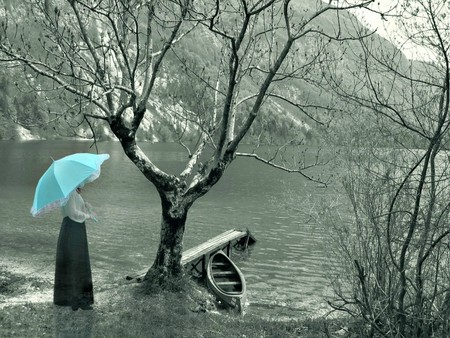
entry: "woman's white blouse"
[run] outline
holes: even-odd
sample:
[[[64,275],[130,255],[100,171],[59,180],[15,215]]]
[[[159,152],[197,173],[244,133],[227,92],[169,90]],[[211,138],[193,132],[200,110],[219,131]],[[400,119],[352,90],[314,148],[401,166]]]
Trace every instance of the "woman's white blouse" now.
[[[71,219],[76,222],[82,223],[86,221],[86,220],[90,218],[91,208],[90,204],[84,201],[80,194],[75,191],[71,195],[68,201],[61,209],[63,218],[67,216]]]

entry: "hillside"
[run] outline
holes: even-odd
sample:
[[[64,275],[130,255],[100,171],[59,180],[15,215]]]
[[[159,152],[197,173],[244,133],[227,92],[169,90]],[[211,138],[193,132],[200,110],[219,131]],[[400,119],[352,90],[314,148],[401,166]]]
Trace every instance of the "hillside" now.
[[[180,106],[195,111],[198,103],[195,98],[197,93],[202,91],[201,84],[186,68],[202,73],[206,77],[213,76],[220,58],[220,43],[207,29],[198,29],[195,33],[188,35],[176,45],[164,64],[162,72],[156,86],[157,95],[150,98],[148,113],[138,134],[139,140],[160,141],[173,141],[177,138],[175,132],[184,122],[179,119],[175,106]],[[29,82],[39,83],[46,80],[28,74],[26,81],[22,69],[5,67],[0,70],[0,139],[20,139],[35,138],[52,139],[62,137],[90,137],[92,134],[88,125],[74,115],[71,120],[57,114],[62,104],[58,97],[49,97],[44,93],[33,93],[28,86]],[[322,127],[297,108],[280,100],[274,99],[267,102],[261,112],[260,118],[251,131],[247,141],[257,137],[264,131],[266,135],[263,141],[281,143],[296,137],[313,144],[320,141]],[[334,104],[335,99],[331,93],[321,87],[321,67],[316,67],[302,78],[293,79],[287,84],[273,86],[274,92],[288,92],[290,97],[305,105],[318,106],[323,108],[312,108],[307,111],[315,119],[328,122],[331,118],[340,120],[340,116],[331,116],[326,107]],[[325,56],[321,62],[332,62],[331,66],[339,69],[340,65],[350,66],[356,63],[353,59],[358,46],[357,42],[339,43],[331,41],[320,41],[313,38],[302,40],[303,45],[298,45],[298,58],[302,60],[311,56],[318,44],[322,44],[328,56],[339,56],[338,60],[326,61]],[[336,34],[338,19],[334,13],[328,12],[313,22],[327,34]],[[91,124],[99,139],[109,139],[114,137],[104,123],[96,121]],[[297,16],[308,15],[309,8],[314,8],[315,1],[294,2]],[[257,80],[242,83],[241,96],[249,95],[257,91],[260,84]],[[352,34],[352,24],[349,17],[342,15],[338,18],[342,28],[348,29],[341,35]],[[385,48],[394,48],[390,43],[384,40]],[[189,142],[190,127],[185,134]],[[238,113],[236,121],[240,122]],[[13,120],[19,121],[20,126]]]

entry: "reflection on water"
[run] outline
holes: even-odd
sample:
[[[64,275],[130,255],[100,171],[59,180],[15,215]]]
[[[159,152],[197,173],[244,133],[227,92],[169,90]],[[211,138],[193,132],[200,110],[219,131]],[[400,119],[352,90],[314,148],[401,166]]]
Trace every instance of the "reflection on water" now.
[[[299,176],[288,175],[249,159],[238,158],[229,168],[220,182],[204,197],[198,200],[191,209],[188,218],[184,242],[184,247],[189,248],[232,228],[244,229],[248,228],[257,239],[257,243],[250,252],[236,259],[247,279],[250,306],[247,312],[266,313],[268,307],[281,307],[287,311],[307,313],[323,304],[323,298],[328,292],[327,281],[324,275],[328,263],[325,257],[326,237],[323,230],[298,212],[283,206],[286,196],[286,187],[297,192],[299,201],[334,192],[327,189],[318,189]],[[155,189],[126,157],[117,143],[98,143],[100,152],[107,152],[112,156],[103,166],[100,178],[85,187],[84,198],[95,207],[100,223],[87,223],[87,230],[95,290],[109,287],[112,281],[121,280],[125,275],[149,266],[155,255],[159,238],[161,209],[158,195]],[[24,143],[0,142],[0,157],[3,161],[0,183],[0,230],[2,255],[13,258],[25,264],[30,262],[45,267],[39,271],[53,277],[55,248],[62,216],[57,212],[33,219],[29,213],[37,180],[51,163],[51,157],[56,159],[74,152],[91,152],[90,143],[62,141]],[[181,148],[172,144],[143,144],[143,149],[162,169],[172,173],[178,173],[187,157]]]

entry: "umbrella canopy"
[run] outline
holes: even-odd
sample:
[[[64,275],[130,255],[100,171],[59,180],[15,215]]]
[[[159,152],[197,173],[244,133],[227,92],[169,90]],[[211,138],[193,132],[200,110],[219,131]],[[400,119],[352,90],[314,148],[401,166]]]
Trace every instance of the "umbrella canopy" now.
[[[111,156],[104,154],[76,153],[65,157],[55,161],[52,164],[42,176],[39,181],[36,188],[33,204],[31,210],[32,216],[37,216],[51,210],[64,205],[68,200],[71,193],[78,187],[86,183],[91,182],[100,176],[100,172],[101,164]]]

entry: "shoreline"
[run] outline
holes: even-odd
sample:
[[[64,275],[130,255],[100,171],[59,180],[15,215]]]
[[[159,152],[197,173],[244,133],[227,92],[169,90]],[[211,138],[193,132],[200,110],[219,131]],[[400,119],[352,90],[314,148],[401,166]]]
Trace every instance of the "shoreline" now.
[[[52,304],[53,300],[53,291],[54,273],[53,266],[51,270],[47,268],[42,269],[20,261],[8,258],[4,258],[0,264],[0,310],[10,307],[27,304],[46,303]],[[128,282],[123,278],[118,277],[108,283],[99,283],[97,287],[94,286],[96,304],[102,304],[123,286],[128,286],[132,288],[138,283]],[[49,265],[45,263],[45,268]]]
[[[47,262],[42,263],[43,267],[37,267],[28,262],[16,259],[8,258],[4,258],[0,265],[0,310],[12,306],[22,305],[30,303],[53,303],[54,265]],[[112,279],[98,280],[94,286],[95,298],[96,304],[101,304],[105,298],[111,298],[122,286],[136,287],[140,284],[133,281],[126,281],[121,274]],[[309,304],[311,307],[309,312],[305,307],[297,309],[292,308],[292,313],[279,314],[276,310],[277,321],[290,321],[293,317],[300,318],[309,318],[314,319],[326,316],[336,318],[342,316],[336,313],[331,314],[330,310],[323,301],[319,307],[313,309],[315,302]],[[268,313],[263,316],[258,310],[253,314],[269,319],[273,317],[270,310],[266,309]],[[2,292],[2,283],[11,284],[13,290]],[[204,286],[199,286],[205,293],[209,294],[208,289]],[[247,301],[247,306],[252,307],[251,301]],[[272,311],[276,311],[274,306]],[[302,312],[306,310],[308,313]]]
[[[95,335],[101,337],[119,336],[128,337],[149,336],[153,337],[168,336],[198,336],[199,328],[207,332],[223,335],[254,337],[302,337],[307,338],[330,337],[330,333],[342,336],[349,333],[349,319],[341,316],[318,314],[306,317],[300,314],[286,318],[280,317],[275,313],[265,318],[251,313],[242,316],[228,309],[218,309],[212,295],[204,288],[191,279],[186,277],[182,282],[183,292],[160,291],[154,294],[144,294],[139,283],[116,280],[107,285],[100,285],[95,293],[94,309],[90,311],[73,311],[68,307],[61,307],[53,305],[53,279],[44,278],[46,274],[36,277],[36,270],[26,265],[17,265],[17,262],[9,267],[3,261],[0,267],[0,336],[52,336],[64,332],[68,334],[79,332],[81,336]],[[6,282],[14,282],[13,290],[9,290]]]
[[[43,303],[52,301],[52,291],[53,275],[49,270],[44,267],[37,267],[30,264],[9,258],[2,258],[0,265],[0,310],[10,306],[22,305],[28,303]]]

